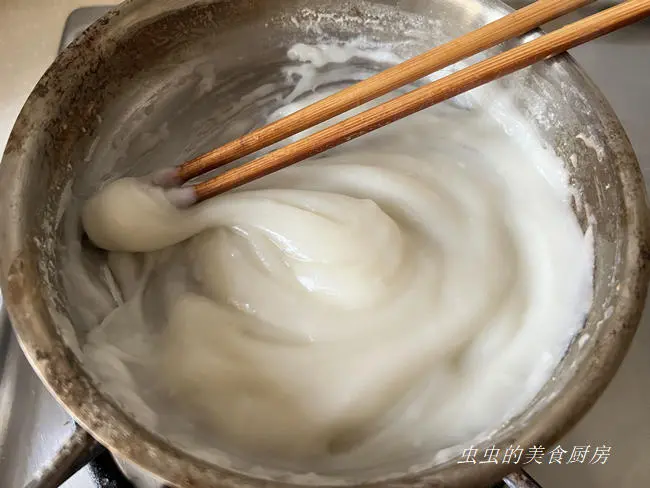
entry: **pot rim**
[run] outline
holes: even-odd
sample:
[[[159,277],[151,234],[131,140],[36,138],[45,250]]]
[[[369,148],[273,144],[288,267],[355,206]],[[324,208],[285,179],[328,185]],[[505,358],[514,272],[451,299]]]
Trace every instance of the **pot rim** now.
[[[0,170],[0,218],[0,276],[0,282],[7,309],[20,344],[30,363],[47,388],[78,423],[111,451],[169,482],[183,486],[218,486],[231,487],[258,486],[289,487],[297,485],[286,481],[262,481],[200,460],[174,447],[139,425],[98,389],[53,327],[49,326],[53,321],[45,301],[34,284],[41,280],[37,264],[27,257],[26,227],[21,217],[23,208],[21,197],[23,183],[20,176],[25,170],[21,160],[38,146],[39,108],[42,101],[64,75],[68,64],[88,49],[97,49],[126,12],[137,8],[142,0],[129,0],[107,13],[76,40],[58,57],[36,86],[22,110],[11,134]],[[591,354],[571,380],[571,387],[536,414],[526,426],[517,430],[511,440],[522,446],[537,442],[548,446],[574,425],[595,402],[613,377],[627,351],[642,313],[650,274],[650,243],[644,181],[634,153],[621,125],[604,97],[570,56],[564,55],[559,58],[585,81],[586,88],[598,101],[601,114],[605,114],[607,126],[621,137],[619,152],[627,156],[618,158],[617,162],[627,220],[628,245],[623,256],[621,291],[610,318],[602,324],[604,330],[594,347],[598,354]],[[426,486],[473,486],[488,479],[498,479],[512,470],[506,465],[483,464],[471,465],[449,464],[443,467],[363,486],[401,487]],[[497,0],[486,0],[487,5],[505,13],[510,9]]]

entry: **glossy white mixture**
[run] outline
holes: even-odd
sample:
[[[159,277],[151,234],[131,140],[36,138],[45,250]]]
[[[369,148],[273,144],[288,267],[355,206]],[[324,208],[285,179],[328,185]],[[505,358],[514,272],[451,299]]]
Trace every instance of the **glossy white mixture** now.
[[[172,393],[195,418],[214,429],[220,441],[244,452],[304,462],[310,466],[370,464],[421,449],[431,453],[493,429],[525,405],[549,377],[590,305],[592,250],[569,206],[570,191],[561,162],[541,148],[530,131],[520,139],[507,134],[502,123],[478,105],[469,110],[445,103],[238,190],[185,210],[176,209],[158,190],[133,179],[117,180],[95,196],[84,209],[84,227],[95,244],[111,251],[110,264],[124,302],[90,338],[87,355],[106,354],[118,341],[113,330],[147,331],[153,321],[164,322],[163,332],[146,338],[153,343],[151,360]],[[318,67],[325,48],[292,51],[310,58]],[[319,93],[283,108],[275,117],[309,104]],[[154,314],[146,304],[153,296],[159,308]],[[513,128],[522,123],[512,114]],[[139,252],[149,253],[141,264]]]

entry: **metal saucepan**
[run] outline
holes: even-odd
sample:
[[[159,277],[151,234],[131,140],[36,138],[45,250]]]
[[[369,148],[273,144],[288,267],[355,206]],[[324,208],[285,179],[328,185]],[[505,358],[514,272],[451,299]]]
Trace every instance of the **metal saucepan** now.
[[[188,87],[200,82],[200,66],[209,66],[212,91],[217,91],[223,108],[246,93],[260,80],[273,75],[286,60],[286,49],[295,42],[314,42],[324,33],[347,39],[361,34],[382,41],[409,38],[419,51],[478,27],[509,10],[496,0],[129,0],[101,19],[59,56],[31,94],[11,134],[0,170],[0,262],[3,297],[26,356],[49,389],[89,433],[119,456],[131,461],[172,484],[183,486],[291,486],[287,479],[263,480],[202,460],[145,427],[95,384],[71,347],[70,338],[84,336],[84,325],[76,317],[61,283],[57,245],[61,204],[66,200],[71,184],[87,183],[96,188],[110,171],[146,173],[148,160],[159,158],[178,163],[223,141],[197,129],[196,121],[220,125],[204,104],[188,100]],[[578,421],[607,385],[627,350],[643,308],[648,278],[648,239],[646,195],[639,167],[624,131],[606,101],[569,56],[562,56],[501,80],[513,89],[514,104],[534,123],[545,143],[564,159],[583,200],[575,209],[582,223],[595,222],[595,300],[585,326],[568,351],[553,378],[526,411],[503,427],[488,443],[504,450],[508,445],[550,445]],[[491,464],[469,465],[452,460],[375,485],[398,487],[485,486],[503,476],[512,466]],[[165,124],[174,137],[149,144],[143,135]],[[250,129],[241,125],[229,138]]]

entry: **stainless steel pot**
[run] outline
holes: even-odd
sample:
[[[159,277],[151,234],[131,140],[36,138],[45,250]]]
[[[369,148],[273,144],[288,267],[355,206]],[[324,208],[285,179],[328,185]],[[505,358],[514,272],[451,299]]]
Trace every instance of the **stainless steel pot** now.
[[[0,264],[3,296],[25,354],[46,385],[83,427],[118,455],[179,486],[292,486],[286,478],[265,480],[206,462],[143,427],[94,383],[65,338],[82,335],[85,327],[78,321],[61,284],[57,239],[61,208],[71,184],[84,181],[95,188],[108,172],[139,164],[137,172],[146,172],[148,159],[165,156],[172,165],[220,142],[192,130],[192,120],[210,117],[199,105],[184,113],[173,128],[174,140],[142,149],[142,128],[159,125],[187,101],[186,83],[192,83],[192,74],[179,81],[178,68],[201,60],[211,63],[213,88],[220,91],[224,106],[276,71],[290,43],[313,41],[324,32],[343,39],[363,34],[386,42],[409,37],[419,51],[481,25],[508,10],[497,0],[157,0],[131,0],[106,15],[60,55],[32,93],[13,129],[0,170],[1,205]],[[569,56],[563,56],[499,81],[513,87],[516,106],[534,123],[546,144],[564,160],[582,197],[576,211],[582,223],[593,222],[596,260],[594,304],[583,331],[576,338],[553,377],[529,408],[502,428],[486,445],[475,447],[549,445],[578,421],[607,385],[623,357],[636,328],[645,299],[648,277],[648,234],[646,198],[641,174],[629,143],[611,108]],[[354,477],[323,483],[398,487],[483,486],[502,477],[513,466],[491,464],[467,465],[454,459],[381,482]],[[123,157],[136,145],[147,158]],[[97,154],[98,140],[105,146],[101,159]]]

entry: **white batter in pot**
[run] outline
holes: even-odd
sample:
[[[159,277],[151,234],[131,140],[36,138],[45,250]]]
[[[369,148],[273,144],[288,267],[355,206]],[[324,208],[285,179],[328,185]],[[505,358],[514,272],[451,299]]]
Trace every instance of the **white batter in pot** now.
[[[111,251],[109,261],[123,303],[91,335],[84,351],[90,359],[112,354],[156,368],[162,384],[195,421],[213,430],[220,445],[269,459],[291,460],[311,469],[373,464],[420,449],[431,452],[460,443],[497,426],[524,406],[549,377],[590,306],[592,250],[570,208],[570,189],[560,160],[543,150],[530,131],[519,140],[478,103],[470,110],[445,103],[228,194],[182,211],[170,205],[160,191],[133,179],[118,180],[93,197],[84,209],[83,224],[94,244]],[[131,342],[147,343],[149,356],[145,360],[127,352]],[[275,118],[308,104],[324,94],[314,94],[286,107]],[[512,114],[513,127],[522,125]]]

